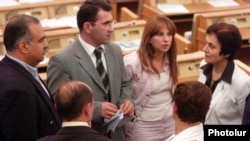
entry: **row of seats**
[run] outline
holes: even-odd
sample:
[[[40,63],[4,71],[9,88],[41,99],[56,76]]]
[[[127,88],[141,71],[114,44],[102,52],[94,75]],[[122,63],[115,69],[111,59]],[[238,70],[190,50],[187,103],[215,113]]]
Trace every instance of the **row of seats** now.
[[[70,16],[75,15],[79,8],[79,5],[84,1],[82,0],[48,0],[50,1],[45,1],[34,3],[22,3],[17,5],[7,6],[0,6],[0,25],[5,25],[9,18],[10,18],[15,15],[20,14],[27,14],[35,16],[41,20],[43,19],[60,18],[66,16]]]
[[[182,35],[178,33],[175,37],[177,44],[178,55],[177,59],[180,70],[179,80],[181,81],[193,79],[197,79],[199,67],[199,63],[202,58],[203,60],[203,52],[199,51],[201,47],[196,47],[195,43],[197,43],[201,46],[204,42],[203,38],[205,34],[205,30],[208,25],[215,21],[215,16],[211,16],[210,12],[197,15],[195,19],[195,26],[199,27],[199,31],[204,31],[200,33],[195,31],[192,36],[196,36],[196,32],[200,39],[198,40],[194,37],[195,41],[190,40],[186,38]],[[120,44],[122,47],[124,55],[131,52],[139,46],[139,41],[142,35],[144,28],[145,23],[146,25],[147,18],[143,18],[126,7],[122,7],[120,10],[120,21],[115,25],[115,29],[112,40]],[[57,51],[71,42],[75,40],[79,32],[77,28],[70,28],[65,27],[59,28],[46,29],[46,35],[50,46],[50,50],[45,61],[39,64],[39,68],[44,68],[45,71],[49,57]],[[239,10],[238,15],[236,13],[236,21],[240,21],[242,25],[243,25],[244,21],[249,22],[248,18],[243,19],[243,18],[238,17],[243,10]],[[2,39],[0,36],[0,54],[5,54],[4,48],[2,43]],[[249,66],[238,60],[237,63],[244,69],[250,71],[246,68]],[[41,73],[43,80],[46,81],[46,74],[43,70]],[[246,13],[250,13],[248,9],[243,9],[245,17],[249,17]],[[136,46],[133,48],[126,49],[126,44]],[[79,0],[74,0],[75,6],[79,6]],[[149,10],[149,15],[159,14],[157,10],[154,9],[156,12],[152,14]],[[226,20],[225,14],[223,15],[224,10],[220,12],[222,12],[220,16],[224,16]],[[245,28],[249,28],[247,26],[240,26]],[[61,6],[52,5],[58,8]],[[228,18],[233,15],[228,14]],[[146,5],[153,9],[154,7]],[[61,2],[67,1],[66,0],[62,0]],[[75,9],[73,5],[71,8]],[[235,13],[234,11],[229,13]],[[194,0],[191,1],[194,2]]]

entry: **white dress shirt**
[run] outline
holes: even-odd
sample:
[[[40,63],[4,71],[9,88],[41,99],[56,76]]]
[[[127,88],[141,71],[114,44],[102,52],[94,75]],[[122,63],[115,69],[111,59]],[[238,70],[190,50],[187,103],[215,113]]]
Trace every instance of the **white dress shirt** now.
[[[199,124],[191,127],[190,127],[182,131],[176,135],[174,134],[171,136],[166,140],[164,141],[204,141],[204,131],[202,123]]]

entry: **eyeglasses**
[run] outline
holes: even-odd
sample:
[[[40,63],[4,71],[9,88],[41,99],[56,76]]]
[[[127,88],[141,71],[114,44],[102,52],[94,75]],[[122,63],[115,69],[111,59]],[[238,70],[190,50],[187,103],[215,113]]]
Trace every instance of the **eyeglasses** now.
[[[90,23],[98,25],[101,25],[105,27],[106,28],[108,28],[113,27],[116,22],[116,20],[112,20],[114,21],[110,21],[103,23],[90,22]]]

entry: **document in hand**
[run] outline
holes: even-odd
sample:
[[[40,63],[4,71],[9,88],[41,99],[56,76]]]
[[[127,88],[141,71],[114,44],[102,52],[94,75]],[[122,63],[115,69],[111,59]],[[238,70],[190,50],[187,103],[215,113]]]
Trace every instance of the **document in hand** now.
[[[131,121],[136,117],[132,116],[126,116],[121,112],[123,111],[118,110],[116,114],[112,117],[109,119],[104,119],[105,124],[103,125],[109,127],[107,128],[107,132],[109,132],[111,130],[113,132],[115,131],[116,127],[120,127],[127,123],[127,122]]]

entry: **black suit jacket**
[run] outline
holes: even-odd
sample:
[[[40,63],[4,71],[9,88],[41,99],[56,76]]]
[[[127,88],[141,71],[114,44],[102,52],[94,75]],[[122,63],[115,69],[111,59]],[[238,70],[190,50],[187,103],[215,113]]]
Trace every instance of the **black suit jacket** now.
[[[64,127],[59,130],[56,135],[52,136],[50,136],[44,137],[36,141],[111,141],[110,139],[103,135],[88,127],[84,126],[73,126],[71,127]]]
[[[37,139],[47,135],[52,135],[56,133],[59,129],[61,125],[61,122],[58,115],[56,109],[55,111],[53,100],[50,99],[47,94],[37,80],[21,65],[7,57],[4,57],[0,63],[0,141],[34,141]]]
[[[244,111],[242,124],[245,125],[250,125],[250,94],[249,94],[246,99],[245,107]]]

